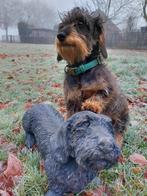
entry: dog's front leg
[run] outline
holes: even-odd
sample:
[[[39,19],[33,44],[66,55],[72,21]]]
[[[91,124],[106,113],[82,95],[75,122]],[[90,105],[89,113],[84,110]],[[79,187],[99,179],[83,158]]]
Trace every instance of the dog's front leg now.
[[[93,94],[90,98],[86,99],[82,104],[82,110],[89,110],[96,113],[102,113],[105,109],[107,105],[110,101],[113,95],[112,95],[111,91],[113,91],[108,87],[106,87],[102,89],[99,89],[94,93]]]
[[[99,84],[95,83],[88,86],[84,86],[82,89],[85,99],[86,98],[82,104],[82,110],[89,110],[96,113],[102,113],[106,107],[107,104],[109,103],[112,96],[112,88],[105,82],[100,82]]]
[[[72,88],[74,89],[70,89],[70,90],[65,92],[65,100],[67,112],[67,118],[68,118],[77,112],[81,111],[81,91],[75,88],[76,89]]]

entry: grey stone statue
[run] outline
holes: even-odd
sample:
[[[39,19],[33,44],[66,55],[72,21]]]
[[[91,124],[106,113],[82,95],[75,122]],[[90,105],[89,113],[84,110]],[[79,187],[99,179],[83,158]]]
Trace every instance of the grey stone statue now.
[[[111,119],[106,116],[88,111],[83,111],[75,114],[67,120],[65,122],[63,118],[52,106],[45,104],[39,104],[35,105],[24,114],[23,120],[23,127],[25,131],[25,143],[28,148],[32,148],[33,144],[37,144],[37,146],[45,162],[45,167],[46,173],[48,177],[49,187],[49,191],[44,195],[49,196],[62,196],[66,193],[77,193],[84,189],[86,185],[92,181],[98,174],[102,169],[109,168],[116,163],[120,154],[120,148],[115,144],[113,129]]]

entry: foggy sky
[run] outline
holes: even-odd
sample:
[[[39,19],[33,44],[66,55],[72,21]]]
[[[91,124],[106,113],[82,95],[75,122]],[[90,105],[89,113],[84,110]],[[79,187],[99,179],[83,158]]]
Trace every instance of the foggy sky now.
[[[69,10],[75,6],[82,5],[84,6],[84,2],[85,4],[87,0],[43,0],[47,2],[49,6],[53,7],[56,13],[59,11],[60,12],[61,12]],[[146,24],[143,18],[139,18],[138,20],[138,24],[137,27],[139,28],[144,25]],[[122,25],[122,29],[124,27],[123,23]],[[121,25],[118,26],[121,28]],[[90,2],[89,0],[88,2]]]
[[[66,11],[72,8],[73,7],[74,7],[76,1],[74,0],[47,0],[48,4],[53,6],[56,11]]]

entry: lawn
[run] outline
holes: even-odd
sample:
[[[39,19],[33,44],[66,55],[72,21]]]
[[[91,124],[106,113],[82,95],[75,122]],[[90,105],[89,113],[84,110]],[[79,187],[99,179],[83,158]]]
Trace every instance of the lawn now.
[[[51,102],[57,109],[65,115],[65,111],[63,95],[63,83],[65,62],[57,63],[55,48],[50,45],[4,44],[0,44],[0,174],[4,170],[4,166],[7,160],[9,153],[12,151],[23,164],[23,175],[17,179],[12,191],[15,196],[41,196],[47,189],[47,179],[41,165],[40,156],[36,150],[32,151],[28,151],[24,145],[24,132],[21,125],[21,120],[25,111],[33,104],[45,101]],[[121,86],[128,98],[130,113],[130,124],[125,136],[125,141],[123,149],[123,153],[124,159],[114,167],[112,169],[103,171],[100,173],[101,185],[107,187],[107,191],[112,195],[126,195],[130,196],[143,195],[141,196],[147,195],[147,168],[141,166],[130,161],[129,156],[135,153],[143,154],[147,159],[147,120],[146,116],[147,106],[147,98],[144,93],[147,93],[147,51],[121,50],[108,50],[109,57],[107,61],[108,66],[116,75]],[[92,184],[86,188],[89,189],[95,188],[96,187]]]

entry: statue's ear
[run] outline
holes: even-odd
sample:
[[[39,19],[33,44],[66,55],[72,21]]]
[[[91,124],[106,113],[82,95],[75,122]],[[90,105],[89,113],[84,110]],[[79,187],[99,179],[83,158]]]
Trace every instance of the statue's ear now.
[[[59,54],[57,54],[57,60],[58,62],[62,60],[63,60],[62,56]]]
[[[100,50],[102,54],[102,56],[106,59],[108,56],[105,44],[105,39],[104,32],[101,32],[100,36],[99,34],[98,43],[99,41]]]
[[[62,164],[67,162],[68,161],[69,153],[67,143],[68,142],[67,139],[67,130],[66,123],[64,123],[60,130],[57,133],[53,134],[53,135],[50,139],[50,149],[54,157],[54,161],[55,160],[60,163],[62,163]]]

